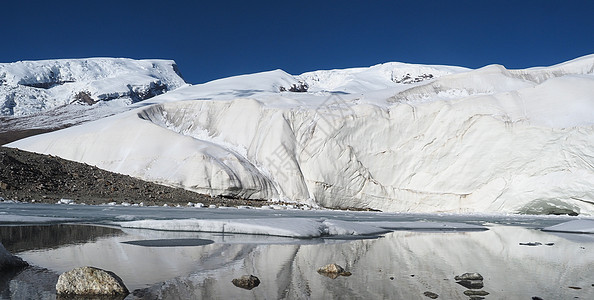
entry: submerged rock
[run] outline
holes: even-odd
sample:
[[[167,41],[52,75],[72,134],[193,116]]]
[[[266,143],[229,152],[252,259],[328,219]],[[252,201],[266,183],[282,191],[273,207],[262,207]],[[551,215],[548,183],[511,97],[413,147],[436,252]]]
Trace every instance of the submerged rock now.
[[[339,265],[332,263],[333,264],[329,264],[322,267],[317,270],[318,273],[331,278],[334,279],[338,277],[339,276],[348,276],[352,275],[352,273],[344,270],[344,268]]]
[[[86,296],[97,295],[128,295],[129,291],[120,278],[112,272],[92,267],[80,267],[64,273],[59,276],[56,286],[56,292],[60,295],[82,295]]]
[[[465,280],[483,280],[483,278],[481,274],[474,272],[470,273],[465,273],[461,275],[455,276],[455,278],[454,279],[458,281]]]
[[[250,290],[258,286],[259,286],[260,282],[259,278],[253,275],[244,275],[239,278],[232,279],[232,283],[236,286],[241,288]]]
[[[439,297],[438,294],[428,291],[426,291],[425,293],[424,291],[424,296],[425,296],[432,299],[437,299]]]
[[[483,281],[481,280],[462,280],[455,282],[469,289],[480,289],[484,287]]]
[[[28,263],[23,260],[19,257],[11,254],[3,245],[0,241],[0,270],[7,269],[18,268],[22,268],[28,266]]]
[[[464,294],[471,297],[478,296],[485,296],[489,295],[489,293],[485,291],[481,290],[468,290],[464,291]]]
[[[540,246],[543,244],[539,242],[527,242],[525,243],[519,243],[519,245],[528,246]]]

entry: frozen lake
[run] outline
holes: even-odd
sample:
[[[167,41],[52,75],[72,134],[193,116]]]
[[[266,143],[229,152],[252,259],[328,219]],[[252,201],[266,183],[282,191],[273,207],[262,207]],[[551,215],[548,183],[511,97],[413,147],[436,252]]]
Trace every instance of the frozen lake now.
[[[317,210],[131,207],[2,203],[0,207],[0,239],[7,248],[36,267],[0,276],[0,297],[7,298],[55,299],[54,287],[58,274],[76,267],[89,265],[112,271],[119,275],[133,293],[127,299],[181,298],[186,299],[338,299],[426,299],[424,292],[436,293],[442,299],[471,299],[464,293],[470,289],[456,283],[455,276],[468,272],[479,272],[484,278],[482,291],[489,292],[485,299],[567,299],[571,298],[594,299],[594,235],[541,231],[546,227],[578,219],[574,217],[555,216],[404,214]],[[348,277],[328,278],[317,273],[317,268],[330,263],[337,263],[353,274]],[[251,291],[234,287],[230,280],[248,274],[258,275],[262,283]],[[219,232],[198,232],[205,229]],[[581,218],[589,223],[594,219]]]

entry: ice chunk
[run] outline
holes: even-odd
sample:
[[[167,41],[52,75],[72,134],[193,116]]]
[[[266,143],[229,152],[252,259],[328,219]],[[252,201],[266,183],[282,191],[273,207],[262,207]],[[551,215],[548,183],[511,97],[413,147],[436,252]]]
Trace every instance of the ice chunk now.
[[[139,228],[174,231],[188,231],[211,232],[229,233],[252,234],[269,235],[290,237],[305,238],[317,237],[321,236],[324,232],[325,227],[321,221],[304,218],[267,218],[265,219],[254,219],[206,220],[191,219],[175,220],[142,220],[126,222],[116,222],[121,226],[127,228]]]
[[[125,228],[138,228],[173,231],[186,231],[209,232],[253,234],[302,238],[311,238],[324,236],[347,235],[370,235],[384,233],[390,231],[384,228],[364,223],[330,219],[292,218],[263,218],[259,219],[200,219],[152,220],[139,220],[127,222],[115,222]]]
[[[556,232],[577,233],[589,233],[594,234],[594,220],[582,219],[584,220],[574,220],[547,227],[542,229],[544,231]]]
[[[371,222],[365,224],[358,222],[352,222],[337,220],[326,220],[322,223],[327,227],[327,233],[330,235],[367,235],[383,233],[390,231],[380,227],[370,225]]]

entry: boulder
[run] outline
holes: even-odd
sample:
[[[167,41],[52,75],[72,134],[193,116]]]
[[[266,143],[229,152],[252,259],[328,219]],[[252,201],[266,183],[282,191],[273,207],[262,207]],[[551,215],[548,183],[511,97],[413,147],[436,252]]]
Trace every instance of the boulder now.
[[[129,291],[120,278],[112,272],[93,267],[80,267],[64,273],[59,276],[56,286],[56,292],[60,295],[80,295],[84,296],[105,295],[128,295]]]
[[[346,271],[339,265],[333,263],[324,266],[318,269],[317,272],[325,276],[329,277],[333,279],[337,278],[339,276],[350,276],[351,272]]]
[[[21,259],[21,258],[11,254],[2,244],[0,241],[0,270],[7,269],[18,268],[22,268],[28,266],[28,263]]]
[[[477,273],[464,273],[464,274],[457,276],[456,275],[454,279],[458,281],[463,280],[483,280],[483,278],[481,274]]]
[[[329,264],[322,267],[318,269],[318,272],[321,273],[338,273],[336,274],[343,273],[345,270],[341,266],[333,263],[334,264]]]
[[[468,290],[464,291],[464,293],[466,296],[474,297],[472,296],[485,296],[489,295],[489,293],[485,291],[481,290]]]
[[[423,295],[429,298],[434,299],[436,299],[440,296],[437,294],[429,291],[425,291]]]
[[[260,282],[259,278],[253,275],[244,275],[239,278],[232,279],[232,283],[236,286],[241,288],[250,290],[256,287],[260,284]]]

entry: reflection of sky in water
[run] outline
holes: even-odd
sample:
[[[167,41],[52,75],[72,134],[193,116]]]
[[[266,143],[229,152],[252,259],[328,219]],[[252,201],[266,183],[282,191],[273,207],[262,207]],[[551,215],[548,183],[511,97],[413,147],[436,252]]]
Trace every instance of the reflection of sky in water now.
[[[455,283],[454,276],[467,272],[480,272],[484,278],[484,289],[491,299],[530,299],[535,296],[545,299],[565,299],[569,298],[594,299],[594,276],[591,270],[594,263],[594,235],[543,232],[538,229],[567,221],[574,218],[559,217],[399,214],[316,211],[279,211],[273,210],[141,208],[46,205],[0,205],[0,223],[8,224],[1,216],[10,216],[15,224],[15,216],[23,219],[35,215],[35,223],[44,218],[72,218],[76,221],[107,224],[113,221],[144,219],[191,218],[215,219],[288,217],[336,219],[350,221],[398,222],[417,221],[461,222],[488,226],[488,231],[438,231],[400,230],[369,238],[335,237],[304,239],[258,235],[192,232],[171,232],[141,229],[60,225],[38,227],[49,232],[32,234],[37,229],[0,229],[4,241],[19,250],[17,254],[32,264],[51,270],[40,272],[26,271],[13,278],[9,287],[43,291],[41,284],[35,288],[37,276],[51,277],[75,267],[90,265],[112,271],[120,276],[131,290],[142,288],[147,300],[158,296],[194,299],[231,298],[254,299],[322,299],[339,298],[344,295],[357,299],[423,299],[426,291],[437,293],[440,299],[466,299],[464,287]],[[173,240],[212,240],[208,245],[176,247],[149,247],[124,243],[132,241],[158,240],[161,246],[176,246]],[[354,274],[350,277],[326,278],[315,271],[327,263],[337,263]],[[246,274],[254,274],[260,278],[262,285],[250,291],[234,287],[230,280]],[[543,246],[523,246],[519,243],[541,242]],[[581,286],[581,290],[570,290],[569,286]],[[56,223],[55,219],[48,219],[48,223]]]
[[[490,292],[493,298],[530,298],[536,295],[545,299],[575,297],[586,299],[594,297],[593,276],[590,268],[594,262],[594,244],[568,239],[564,236],[516,226],[494,225],[487,231],[455,232],[395,231],[376,239],[350,240],[316,239],[295,239],[279,237],[186,232],[171,232],[135,229],[124,229],[125,234],[102,237],[84,244],[66,245],[52,249],[17,253],[31,263],[60,273],[78,266],[90,265],[113,271],[121,277],[130,289],[148,288],[144,293],[152,295],[171,293],[196,299],[205,298],[335,298],[346,292],[354,298],[366,299],[377,298],[416,299],[426,291],[433,291],[445,299],[464,299],[465,288],[455,283],[453,276],[468,272],[479,272],[485,277],[483,290]],[[125,244],[124,241],[155,240],[160,239],[201,239],[214,240],[213,244],[194,247],[148,247]],[[316,271],[320,266],[334,262],[354,273],[349,277],[340,277],[334,280],[319,275]],[[250,292],[231,286],[231,280],[244,274],[256,274],[263,283]],[[521,246],[526,242],[554,243],[554,246]],[[583,290],[571,290],[567,286],[580,286]]]

